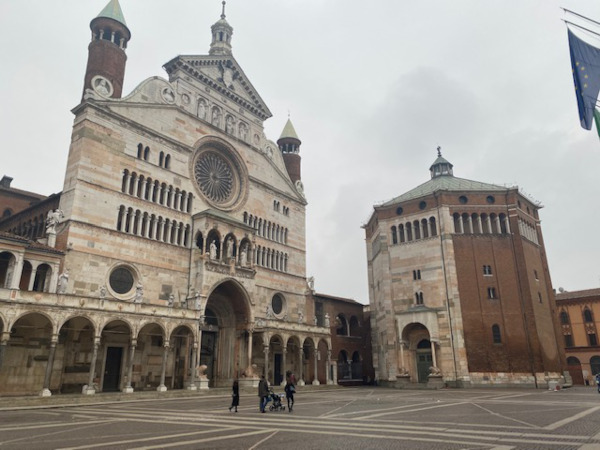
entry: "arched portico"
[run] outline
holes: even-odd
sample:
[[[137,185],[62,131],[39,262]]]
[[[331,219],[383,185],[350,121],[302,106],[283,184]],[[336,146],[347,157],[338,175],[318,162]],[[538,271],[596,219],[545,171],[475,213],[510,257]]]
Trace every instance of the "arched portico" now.
[[[100,370],[97,367],[97,342],[95,338],[95,327],[93,323],[89,318],[80,316],[70,318],[63,323],[59,330],[59,345],[57,349],[57,355],[62,362],[62,367],[60,393],[82,393],[85,385],[94,390],[94,382],[97,382],[95,374]]]
[[[206,374],[209,380],[209,385],[214,387],[221,386],[229,386],[233,378],[238,378],[248,365],[249,353],[249,346],[254,346],[248,330],[252,317],[250,306],[249,297],[243,286],[235,280],[226,280],[215,287],[209,295],[200,324],[201,337],[200,356],[200,365],[207,365]]]
[[[102,392],[114,392],[122,390],[125,385],[124,380],[126,373],[126,365],[128,349],[130,345],[132,332],[132,328],[129,324],[122,320],[114,320],[107,323],[102,329],[101,335],[102,345],[101,351],[102,359],[102,366],[100,384]]]
[[[403,328],[399,345],[399,353],[400,373],[410,375],[411,381],[415,382],[424,383],[428,382],[431,367],[436,368],[438,367],[436,355],[435,341],[427,327],[421,323],[410,323]]]

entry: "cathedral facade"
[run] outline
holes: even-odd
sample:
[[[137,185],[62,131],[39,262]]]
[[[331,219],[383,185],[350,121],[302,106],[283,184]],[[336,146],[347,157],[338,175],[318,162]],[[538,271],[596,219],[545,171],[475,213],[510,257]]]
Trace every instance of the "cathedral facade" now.
[[[132,36],[117,0],[112,0],[90,24],[92,35],[81,103],[72,110],[75,116],[63,189],[47,215],[35,217],[35,230],[17,224],[19,216],[8,217],[0,228],[0,390],[5,393],[64,392],[132,391],[143,389],[197,389],[228,385],[238,377],[241,384],[254,385],[263,372],[271,383],[280,384],[290,369],[301,383],[326,384],[337,382],[337,364],[332,358],[331,320],[322,307],[316,310],[312,283],[306,277],[306,200],[301,179],[300,141],[289,119],[277,143],[266,138],[262,125],[272,114],[232,54],[232,29],[223,13],[211,29],[212,41],[207,55],[179,56],[163,65],[169,79],[154,77],[142,81],[130,94],[123,95],[127,45]]]
[[[377,205],[364,228],[366,235],[374,365],[377,376],[382,382],[402,387],[418,383],[427,384],[431,387],[448,386],[547,386],[550,381],[564,382],[565,358],[556,317],[556,309],[538,213],[541,205],[521,193],[517,187],[510,188],[454,177],[452,164],[442,157],[438,150],[438,157],[430,168],[431,180],[385,203]]]

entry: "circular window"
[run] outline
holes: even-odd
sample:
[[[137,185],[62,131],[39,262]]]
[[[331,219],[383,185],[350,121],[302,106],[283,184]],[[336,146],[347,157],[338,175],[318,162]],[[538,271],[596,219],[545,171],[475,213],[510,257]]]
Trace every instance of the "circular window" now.
[[[283,312],[284,310],[285,302],[283,296],[279,294],[275,294],[272,299],[271,306],[273,312],[276,316],[280,316]]]
[[[491,195],[489,195],[488,197],[487,195],[486,201],[490,204],[496,203],[495,202],[495,197]]]
[[[460,196],[459,198],[459,202],[462,204],[464,204],[468,203],[468,198],[465,196]]]
[[[210,205],[222,210],[231,210],[238,206],[245,199],[246,191],[245,170],[241,162],[232,151],[223,144],[212,142],[199,149],[192,163],[192,175],[200,192]]]
[[[123,266],[119,266],[113,270],[110,274],[109,279],[109,284],[111,289],[117,294],[123,295],[128,293],[132,291],[134,284],[135,277],[132,271],[128,268]]]
[[[419,204],[419,209],[423,210],[427,207],[427,203],[425,201],[421,201]]]
[[[399,215],[401,215],[403,213],[403,209],[402,207],[398,207],[396,210],[396,214]]]

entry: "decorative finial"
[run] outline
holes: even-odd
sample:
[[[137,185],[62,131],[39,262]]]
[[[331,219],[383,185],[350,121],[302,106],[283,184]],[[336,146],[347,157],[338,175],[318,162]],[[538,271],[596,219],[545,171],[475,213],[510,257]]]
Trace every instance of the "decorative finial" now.
[[[441,157],[441,146],[438,146],[437,149],[437,156],[440,157]]]
[[[288,108],[288,119],[290,119],[290,111]]]
[[[226,0],[222,1],[222,10],[221,19],[225,19],[226,15],[225,17],[225,9],[226,1],[224,1]]]

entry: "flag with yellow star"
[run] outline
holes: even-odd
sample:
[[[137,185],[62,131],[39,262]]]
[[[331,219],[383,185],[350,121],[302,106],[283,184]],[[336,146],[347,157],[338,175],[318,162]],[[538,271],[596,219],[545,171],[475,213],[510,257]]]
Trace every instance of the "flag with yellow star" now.
[[[569,30],[568,35],[571,60],[576,95],[581,125],[584,129],[591,130],[594,116],[594,112],[600,89],[600,49],[589,44],[580,39]]]

